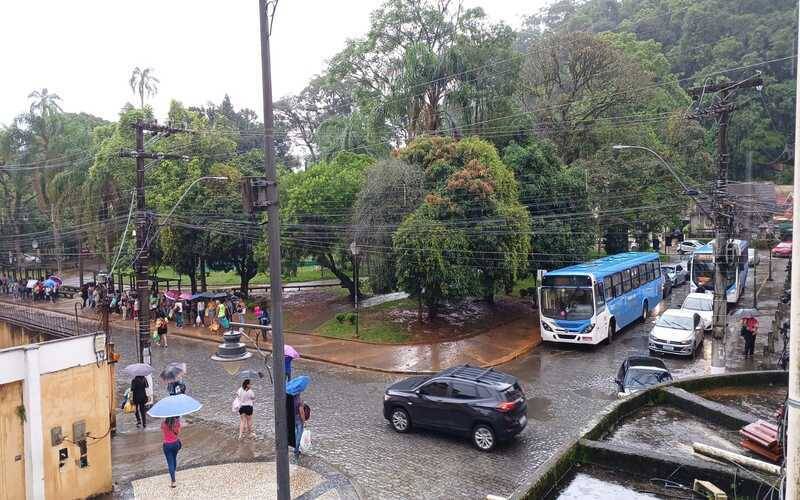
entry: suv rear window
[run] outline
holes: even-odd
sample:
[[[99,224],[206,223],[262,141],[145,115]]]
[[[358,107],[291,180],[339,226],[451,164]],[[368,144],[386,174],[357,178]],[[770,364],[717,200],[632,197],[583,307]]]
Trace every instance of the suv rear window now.
[[[522,391],[518,383],[516,383],[503,392],[503,396],[506,401],[512,402],[517,400],[523,397]]]

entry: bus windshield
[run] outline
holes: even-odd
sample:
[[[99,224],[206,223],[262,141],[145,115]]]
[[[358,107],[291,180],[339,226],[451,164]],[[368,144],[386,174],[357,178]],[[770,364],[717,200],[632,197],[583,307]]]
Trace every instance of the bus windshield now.
[[[692,259],[691,272],[692,281],[699,287],[702,287],[707,290],[713,290],[714,284],[715,264],[713,260],[713,255],[709,254],[695,254]],[[725,266],[724,272],[725,286],[726,289],[734,282],[736,274],[736,266]]]
[[[583,320],[590,319],[594,313],[592,290],[590,287],[541,287],[541,310],[543,315],[551,319],[574,320]]]

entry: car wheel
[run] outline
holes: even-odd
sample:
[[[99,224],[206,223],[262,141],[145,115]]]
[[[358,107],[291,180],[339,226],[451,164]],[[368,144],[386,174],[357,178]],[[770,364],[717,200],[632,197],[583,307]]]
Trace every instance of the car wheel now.
[[[405,433],[409,431],[411,427],[411,423],[410,418],[408,414],[404,409],[400,408],[394,408],[390,415],[390,422],[392,427],[396,432],[401,433]]]
[[[647,321],[649,311],[648,307],[648,303],[646,300],[643,305],[641,320],[643,323]]]
[[[657,356],[658,352],[651,349],[649,349],[649,355],[655,357]]]
[[[481,451],[489,451],[493,449],[496,443],[495,432],[488,426],[483,424],[479,424],[472,430],[472,440],[474,445]]]

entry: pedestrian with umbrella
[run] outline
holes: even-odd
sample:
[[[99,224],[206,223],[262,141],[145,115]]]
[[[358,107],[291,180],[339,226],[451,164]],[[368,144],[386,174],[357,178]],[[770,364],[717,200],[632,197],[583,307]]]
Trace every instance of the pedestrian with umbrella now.
[[[128,375],[133,377],[130,387],[131,395],[131,402],[134,406],[134,411],[137,422],[136,427],[141,427],[146,428],[146,416],[145,409],[148,399],[147,391],[149,384],[145,377],[153,373],[153,369],[150,365],[143,363],[135,363],[126,367],[123,371]]]
[[[294,359],[300,358],[300,353],[290,345],[284,344],[284,350],[285,372],[287,381],[291,380],[291,366]]]
[[[152,417],[166,419],[161,423],[162,441],[162,446],[171,480],[171,487],[175,489],[176,485],[177,454],[183,446],[180,440],[181,424],[180,417],[197,411],[202,408],[202,404],[185,394],[179,394],[162,399],[153,406],[148,413]]]
[[[734,318],[742,320],[740,334],[744,339],[745,343],[743,356],[746,358],[754,356],[755,343],[758,327],[758,322],[756,318],[758,311],[755,309],[749,308],[745,308],[736,311],[733,315]]]
[[[182,378],[186,372],[186,364],[174,362],[167,365],[160,375],[161,380],[167,384],[167,391],[169,395],[186,394],[186,384],[182,380]]]
[[[310,382],[310,377],[302,375],[287,382],[286,387],[287,424],[288,444],[294,448],[294,455],[297,460],[301,452],[301,444],[303,433],[305,432],[304,427],[310,415],[310,408],[303,401],[300,395],[307,387]]]

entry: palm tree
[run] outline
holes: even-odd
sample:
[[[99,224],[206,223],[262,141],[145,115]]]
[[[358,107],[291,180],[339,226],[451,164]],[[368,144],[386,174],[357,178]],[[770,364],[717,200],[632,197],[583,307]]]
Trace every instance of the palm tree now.
[[[129,84],[133,93],[139,95],[142,110],[144,107],[144,99],[145,95],[151,97],[157,94],[158,91],[157,84],[161,82],[154,76],[154,70],[151,68],[140,69],[137,65],[134,69],[129,80]]]
[[[40,90],[35,90],[29,94],[28,98],[32,100],[30,107],[30,115],[39,117],[46,122],[51,118],[63,111],[59,103],[62,99],[57,94],[49,93],[48,88],[43,88]]]

